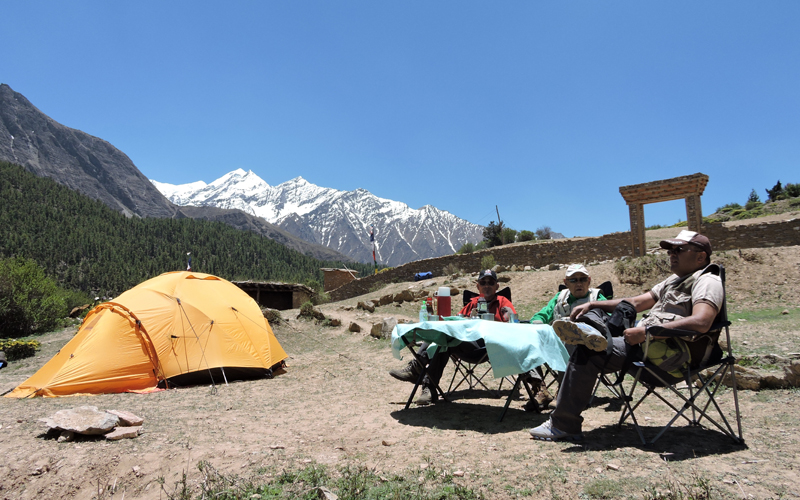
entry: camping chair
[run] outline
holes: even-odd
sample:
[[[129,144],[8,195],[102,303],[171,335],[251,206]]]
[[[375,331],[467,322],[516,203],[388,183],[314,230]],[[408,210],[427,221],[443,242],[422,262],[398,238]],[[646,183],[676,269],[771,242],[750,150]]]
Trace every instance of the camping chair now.
[[[588,404],[591,405],[601,385],[603,386],[611,392],[614,398],[620,398],[620,395],[614,386],[612,380],[608,378],[610,374],[601,374],[598,378],[592,393],[592,398]],[[596,287],[607,300],[613,299],[614,294],[613,285],[610,281],[605,281]],[[549,375],[553,378],[548,382],[544,382],[549,391],[551,387],[558,379],[558,374],[545,365],[546,372],[545,375]],[[558,288],[559,292],[567,288],[562,282]]]
[[[454,372],[447,390],[445,394],[451,394],[466,382],[468,390],[473,390],[480,386],[491,393],[495,397],[500,397],[498,392],[491,389],[483,382],[484,378],[488,375],[491,370],[491,364],[484,369],[479,366],[488,362],[488,355],[484,354],[482,358],[478,359],[467,359],[455,354],[451,354],[451,359],[454,365]],[[463,305],[468,304],[472,298],[476,297],[480,294],[467,290],[463,291]],[[497,292],[497,294],[511,300],[511,291],[509,286]]]
[[[647,327],[643,360],[634,362],[635,374],[630,390],[625,390],[620,376],[618,381],[623,403],[622,413],[618,424],[618,428],[630,417],[644,445],[651,445],[663,435],[679,417],[683,417],[691,426],[701,426],[704,419],[739,444],[744,444],[738,398],[738,392],[729,330],[730,322],[727,318],[726,299],[708,333],[702,334],[693,331],[664,328],[660,326]],[[681,338],[686,342],[692,355],[688,368],[681,370],[683,377],[677,382],[668,382],[654,370],[654,365],[647,360],[646,353],[653,336]],[[636,417],[635,412],[641,403],[652,393],[676,413],[651,441],[646,440]],[[730,376],[733,400],[733,416],[737,422],[735,432],[716,397],[721,384]],[[720,275],[724,292],[725,282],[725,272],[722,266],[714,264],[705,271]],[[659,388],[666,389],[666,394],[677,396],[682,402],[678,407],[659,392]],[[631,404],[637,385],[641,385],[647,390],[635,404]],[[723,351],[718,341],[723,329],[725,333],[727,356]],[[691,408],[691,419],[686,413]],[[686,387],[678,386],[684,382]]]
[[[453,362],[454,371],[449,385],[445,394],[450,394],[454,392],[466,382],[467,388],[471,390],[482,387],[488,391],[495,397],[500,397],[499,393],[489,388],[483,381],[492,369],[491,365],[487,365],[485,370],[480,365],[488,362],[489,358],[485,353],[481,359],[465,359],[455,354],[451,354],[450,358]],[[470,290],[464,290],[462,304],[466,305],[475,297],[480,295]],[[511,300],[511,288],[505,287],[496,294]],[[500,387],[502,388],[502,381],[500,381]]]

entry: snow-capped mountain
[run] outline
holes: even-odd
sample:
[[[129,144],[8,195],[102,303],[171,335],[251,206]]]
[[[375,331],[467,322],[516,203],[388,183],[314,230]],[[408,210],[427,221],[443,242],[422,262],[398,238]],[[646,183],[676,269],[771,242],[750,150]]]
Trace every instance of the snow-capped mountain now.
[[[173,185],[150,180],[155,187],[176,205],[207,206],[237,209],[260,217],[308,241],[321,244],[362,262],[371,262],[370,225],[375,227],[376,255],[379,263],[394,266],[421,259],[451,254],[467,242],[476,243],[482,240],[483,228],[429,205],[416,210],[403,203],[378,197],[363,189],[344,191],[316,186],[299,176],[276,186],[270,186],[253,172],[237,169],[208,184],[200,181],[182,185]]]

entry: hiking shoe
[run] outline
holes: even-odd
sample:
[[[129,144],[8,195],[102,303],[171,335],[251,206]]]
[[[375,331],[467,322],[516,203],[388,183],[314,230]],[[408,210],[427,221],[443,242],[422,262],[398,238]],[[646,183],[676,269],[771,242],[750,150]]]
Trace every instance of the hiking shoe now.
[[[435,393],[431,389],[428,385],[423,385],[422,390],[420,394],[414,402],[418,405],[423,406],[432,404],[436,399]]]
[[[537,413],[541,413],[541,408],[537,400],[535,399],[531,399],[527,401],[523,407],[523,410],[527,412]]]
[[[540,388],[535,394],[534,400],[536,401],[540,409],[546,409],[549,405],[554,399],[554,398],[548,390],[546,386],[543,383]]]
[[[584,323],[578,323],[562,320],[557,320],[553,322],[553,327],[557,336],[561,339],[564,344],[577,345],[586,345],[589,349],[600,352],[606,351],[608,346],[608,342],[605,336],[596,329],[589,325]]]
[[[532,437],[537,440],[549,441],[568,440],[581,440],[583,437],[582,433],[570,434],[553,427],[550,418],[547,421],[539,426],[534,428],[529,431]]]
[[[392,377],[398,380],[412,383],[416,383],[422,371],[422,366],[416,359],[412,359],[404,368],[390,370],[389,373]]]

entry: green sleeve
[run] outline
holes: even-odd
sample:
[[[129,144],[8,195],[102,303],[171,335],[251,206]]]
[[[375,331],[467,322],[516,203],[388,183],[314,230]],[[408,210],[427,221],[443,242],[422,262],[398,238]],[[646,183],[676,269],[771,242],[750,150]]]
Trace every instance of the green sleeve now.
[[[539,320],[544,324],[550,324],[553,319],[554,315],[554,311],[558,295],[557,293],[548,303],[547,305],[534,315],[531,319],[531,321]]]

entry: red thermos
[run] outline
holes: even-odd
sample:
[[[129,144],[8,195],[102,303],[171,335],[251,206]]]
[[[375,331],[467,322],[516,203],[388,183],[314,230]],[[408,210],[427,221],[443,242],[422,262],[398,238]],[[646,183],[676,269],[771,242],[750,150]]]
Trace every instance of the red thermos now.
[[[449,287],[439,287],[436,295],[438,311],[437,314],[443,317],[452,316],[451,306],[451,302],[450,291]]]

